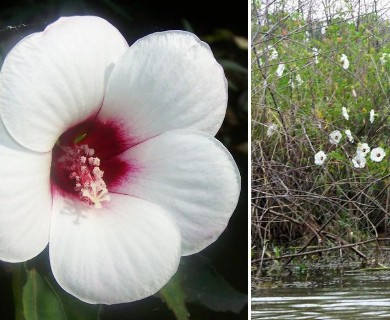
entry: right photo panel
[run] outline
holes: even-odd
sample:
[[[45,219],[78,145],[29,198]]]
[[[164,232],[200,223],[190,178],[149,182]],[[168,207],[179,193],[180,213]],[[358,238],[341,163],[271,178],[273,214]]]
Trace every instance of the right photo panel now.
[[[390,3],[379,0],[296,0],[292,1],[252,0],[251,5],[251,147],[251,315],[253,320],[264,319],[390,319],[390,153]]]

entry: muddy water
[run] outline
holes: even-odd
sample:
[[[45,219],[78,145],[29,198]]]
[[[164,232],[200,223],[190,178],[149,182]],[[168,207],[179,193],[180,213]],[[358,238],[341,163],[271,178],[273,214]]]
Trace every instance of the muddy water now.
[[[265,319],[269,320],[274,319],[286,320],[291,319],[327,319],[331,320],[358,319],[390,319],[390,271],[353,271],[332,277],[324,277],[318,276],[311,280],[299,281],[293,280],[289,282],[285,280],[277,288],[263,289],[252,292],[252,319]]]

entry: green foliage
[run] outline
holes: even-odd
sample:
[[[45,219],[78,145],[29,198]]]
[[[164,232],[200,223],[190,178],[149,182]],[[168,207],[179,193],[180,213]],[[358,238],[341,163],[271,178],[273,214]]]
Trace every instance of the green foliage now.
[[[166,285],[162,288],[158,294],[172,312],[177,320],[186,320],[191,318],[187,306],[191,304],[197,304],[217,312],[232,312],[238,314],[247,304],[247,295],[240,292],[233,288],[213,266],[207,258],[197,255],[182,258],[178,271]],[[55,281],[53,275],[35,268],[26,269],[23,264],[16,264],[14,268],[14,277],[13,284],[16,313],[15,320],[93,320],[100,319],[99,315],[101,307],[85,303],[64,291]]]
[[[274,257],[276,258],[280,258],[281,256],[282,251],[280,247],[276,246],[274,246],[273,249]]]
[[[354,23],[336,17],[323,34],[318,31],[325,22],[307,22],[298,15],[282,12],[275,12],[268,17],[272,26],[271,33],[265,25],[260,28],[262,37],[255,38],[252,58],[258,65],[252,69],[253,89],[253,117],[261,124],[274,123],[285,124],[284,130],[288,130],[287,134],[300,138],[307,137],[311,140],[314,150],[308,150],[311,154],[307,156],[308,164],[312,163],[312,154],[325,147],[330,153],[330,160],[350,163],[356,151],[356,142],[368,142],[371,147],[382,145],[389,154],[387,141],[390,137],[390,129],[388,131],[390,95],[390,56],[382,61],[381,56],[390,51],[390,40],[381,37],[381,31],[390,24],[374,14],[367,14],[361,19],[358,31]],[[355,144],[348,143],[345,134],[342,143],[343,149],[338,148],[334,150],[328,142],[328,134],[336,129],[343,131],[350,128],[355,140]],[[371,174],[384,173],[382,164],[367,163],[367,167]],[[281,62],[287,65],[282,76],[278,77],[275,72]],[[263,130],[263,125],[253,127],[253,137],[264,136],[258,132]],[[373,108],[377,115],[372,125],[369,120],[369,112]],[[350,116],[349,120],[344,119],[341,112],[342,107],[346,107]],[[343,68],[342,54],[346,55],[350,63],[348,68]],[[272,57],[272,50],[277,50],[277,58]],[[300,129],[303,122],[306,128],[306,134]],[[318,56],[315,57],[313,48],[318,49]],[[261,110],[263,119],[259,119],[257,115]],[[301,80],[301,84],[297,80],[297,75]]]
[[[13,285],[15,305],[15,320],[22,320],[94,320],[99,319],[99,306],[87,304],[81,301],[67,293],[57,284],[51,274],[44,275],[35,268],[30,269],[26,269],[24,264],[16,264],[13,269]]]
[[[187,309],[185,301],[186,300],[186,296],[182,286],[182,280],[181,273],[177,272],[167,284],[161,289],[159,293],[161,297],[172,311],[174,313],[176,320],[185,320],[189,319],[190,315]]]
[[[300,262],[297,266],[297,270],[299,274],[306,274],[308,270],[306,269],[308,269],[306,263],[304,262]]]
[[[53,290],[48,285],[35,269],[33,269],[27,272],[27,281],[23,288],[22,298],[23,300],[23,312],[26,320],[42,320],[51,319],[66,320],[68,319],[62,304],[59,298]]]
[[[207,258],[200,256],[183,257],[179,267],[179,269],[176,274],[164,288],[160,291],[160,295],[174,313],[177,320],[188,319],[189,315],[188,311],[186,307],[186,303],[195,303],[200,304],[214,311],[220,312],[224,312],[228,311],[238,313],[247,305],[247,295],[239,292],[235,289],[220,275]]]
[[[247,294],[242,293],[233,288],[213,266],[207,258],[200,256],[193,256],[185,259],[182,264],[186,271],[185,278],[183,282],[184,289],[186,293],[188,301],[202,304],[212,310],[220,312],[224,312],[228,311],[238,313],[247,305]]]

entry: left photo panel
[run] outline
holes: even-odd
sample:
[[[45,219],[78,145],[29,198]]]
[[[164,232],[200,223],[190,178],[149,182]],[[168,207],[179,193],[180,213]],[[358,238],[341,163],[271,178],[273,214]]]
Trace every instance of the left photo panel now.
[[[229,7],[221,0],[212,8],[205,2],[178,4],[173,2],[101,0],[49,1],[38,2],[23,0],[18,2],[6,1],[2,3],[0,13],[0,207],[0,319],[23,320],[81,319],[85,320],[146,319],[178,320],[201,319],[248,319],[248,25],[248,2]]]

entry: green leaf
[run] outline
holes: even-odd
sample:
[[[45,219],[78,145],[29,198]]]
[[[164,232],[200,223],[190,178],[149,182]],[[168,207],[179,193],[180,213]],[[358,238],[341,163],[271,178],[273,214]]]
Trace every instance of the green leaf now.
[[[94,320],[99,319],[99,312],[102,306],[89,304],[82,301],[76,298],[62,289],[55,280],[53,276],[50,274],[44,278],[46,282],[60,300],[65,311],[67,316],[67,320]]]
[[[164,287],[160,290],[159,294],[164,301],[172,311],[174,313],[177,320],[189,320],[189,313],[187,309],[185,304],[185,300],[186,296],[183,290],[181,281],[182,277],[180,270],[179,270]]]
[[[191,302],[198,303],[216,312],[224,312],[229,311],[239,313],[247,304],[247,295],[240,292],[235,289],[220,275],[207,258],[199,255],[195,255],[190,257],[182,257],[179,268],[177,272],[163,289],[160,290],[159,295],[173,312],[177,320],[189,320],[189,313],[186,307],[186,303]]]
[[[329,157],[339,161],[343,161],[346,160],[344,155],[338,151],[336,150],[334,151],[333,151],[329,153]]]
[[[23,300],[24,320],[44,320],[48,319],[63,320],[94,320],[98,319],[99,309],[99,305],[93,305],[85,303],[64,291],[56,282],[51,274],[42,277],[37,270],[33,269],[27,272],[27,281],[23,288],[22,295]]]
[[[23,288],[22,294],[24,315],[26,320],[50,320],[54,319],[59,320],[68,320],[63,307],[59,298],[55,293],[48,285],[35,269],[33,269],[27,272],[27,281]]]
[[[233,288],[216,270],[208,259],[199,255],[182,258],[181,266],[182,270],[180,271],[186,276],[183,280],[183,287],[188,302],[197,302],[207,307],[212,310],[219,312],[231,311],[232,312],[239,313],[247,304],[247,295],[240,292]]]
[[[65,292],[61,288],[61,292],[59,295],[63,304],[64,309],[65,309],[68,320],[94,320],[99,319],[99,312],[102,306],[88,304],[79,300],[76,298]]]
[[[25,270],[24,263],[17,263],[13,265],[12,279],[13,293],[14,298],[15,314],[15,320],[25,320],[25,318],[23,312],[23,305],[22,296],[23,284],[25,283],[25,279],[27,275]]]

